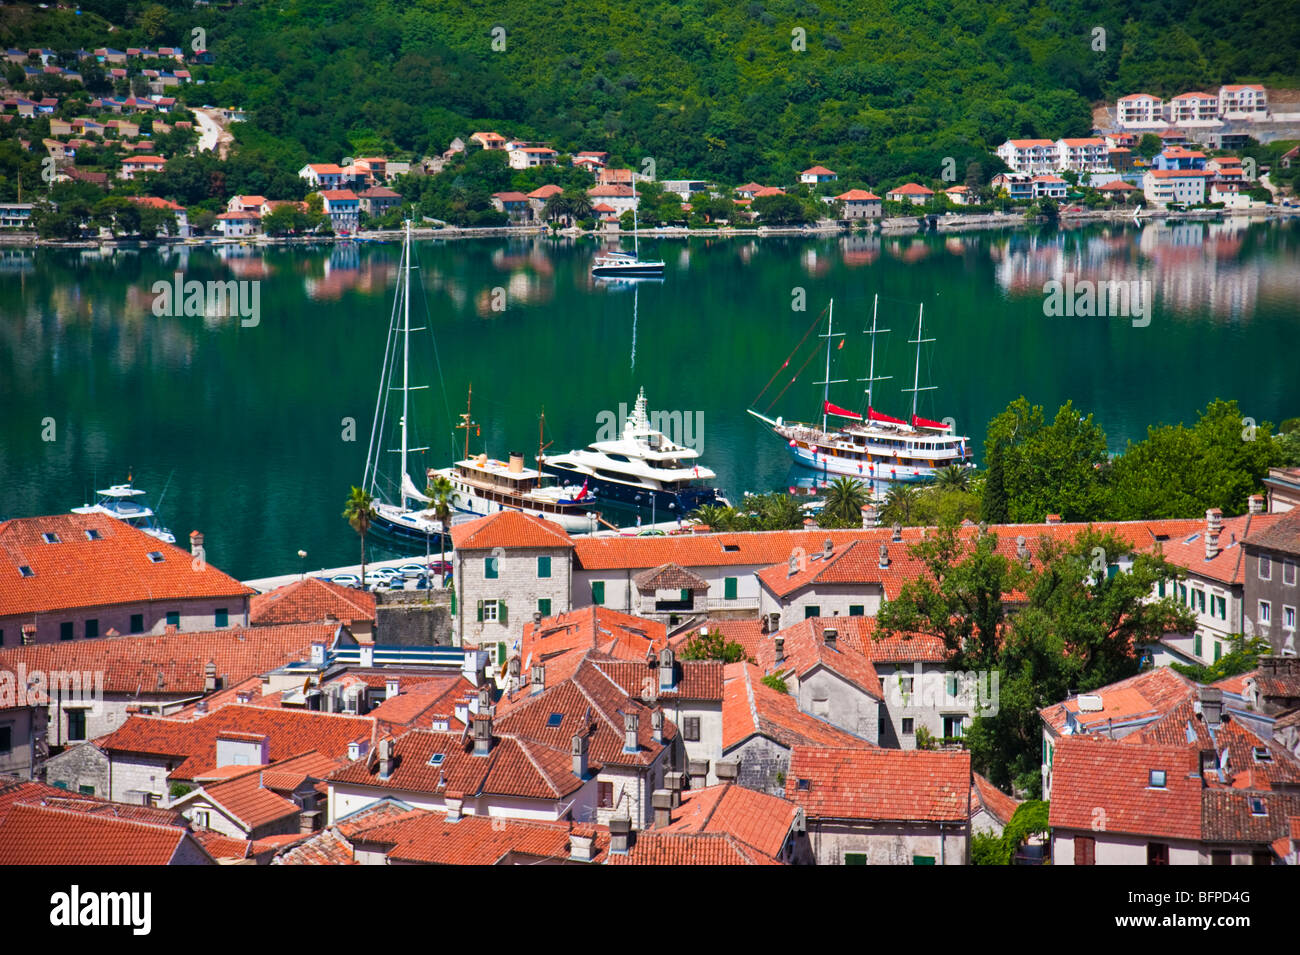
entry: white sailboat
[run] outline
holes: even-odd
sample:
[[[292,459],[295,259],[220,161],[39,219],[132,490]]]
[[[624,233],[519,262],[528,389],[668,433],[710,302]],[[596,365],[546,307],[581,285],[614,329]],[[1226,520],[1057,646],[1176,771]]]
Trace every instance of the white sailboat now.
[[[654,278],[664,276],[665,263],[660,260],[639,260],[639,249],[635,177],[633,177],[633,201],[632,209],[634,217],[634,252],[630,255],[622,251],[609,252],[597,255],[593,262],[592,275],[597,277],[616,278]]]
[[[956,434],[952,424],[924,419],[917,414],[917,397],[921,391],[934,390],[936,386],[919,384],[920,346],[935,340],[923,338],[923,303],[919,311],[917,339],[908,342],[917,346],[913,386],[901,390],[912,393],[912,411],[909,421],[877,412],[872,404],[874,383],[892,377],[875,375],[875,337],[889,330],[877,327],[878,296],[875,297],[871,329],[863,332],[871,337],[871,356],[868,377],[859,381],[866,382],[867,411],[865,416],[830,403],[830,386],[844,380],[830,380],[831,341],[844,335],[833,331],[833,300],[828,313],[827,341],[825,378],[815,384],[824,385],[821,425],[772,419],[750,408],[749,413],[769,426],[773,432],[784,439],[796,463],[819,471],[871,480],[905,482],[931,480],[941,469],[953,465],[974,468],[970,438]],[[849,419],[853,423],[831,429],[827,416]]]

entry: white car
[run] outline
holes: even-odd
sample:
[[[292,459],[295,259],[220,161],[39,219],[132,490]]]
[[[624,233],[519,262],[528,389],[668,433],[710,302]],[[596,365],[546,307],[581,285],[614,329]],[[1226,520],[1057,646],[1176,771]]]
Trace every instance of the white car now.
[[[355,587],[359,585],[361,581],[357,575],[351,574],[343,574],[331,578],[331,582],[344,586]]]

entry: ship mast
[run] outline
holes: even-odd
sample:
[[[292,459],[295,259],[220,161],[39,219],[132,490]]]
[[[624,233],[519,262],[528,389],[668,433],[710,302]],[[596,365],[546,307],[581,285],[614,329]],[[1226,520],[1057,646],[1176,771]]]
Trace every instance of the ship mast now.
[[[919,387],[919,368],[920,348],[921,344],[935,341],[935,339],[926,339],[922,338],[923,316],[923,302],[918,313],[918,338],[913,343],[917,345],[916,361],[914,373],[914,384],[912,388],[902,390],[912,392],[913,396],[912,407],[912,421],[908,423],[914,427],[914,420],[916,416],[918,392],[922,390],[935,390],[937,386]]]
[[[408,449],[409,376],[410,291],[411,243],[411,219],[406,221],[406,267],[404,279],[403,354],[403,399],[401,423],[401,438],[399,484],[400,492],[400,510],[405,511],[407,499]]]
[[[826,406],[829,400],[829,385],[833,383],[841,383],[847,380],[831,380],[829,376],[830,372],[831,348],[832,338],[844,337],[844,333],[833,333],[833,300],[832,298],[828,311],[828,332],[821,337],[827,338],[827,350],[826,355],[825,378],[823,382],[814,382],[814,384],[821,384],[825,386],[824,390],[822,422],[822,431],[825,432],[827,427],[827,419]]]
[[[480,433],[476,422],[472,421],[471,417],[472,395],[472,381],[468,388],[466,412],[459,415],[462,422],[454,427],[465,430],[465,447],[464,456],[467,461],[469,457],[469,445],[470,429],[474,427],[476,434]]]
[[[874,376],[875,335],[891,331],[887,329],[877,329],[878,293],[874,296],[872,323],[871,329],[867,333],[871,336],[871,354],[868,378],[858,380],[867,383],[866,391],[868,406],[868,425],[870,421],[870,414],[873,404],[872,398],[874,381],[892,380],[892,376]]]

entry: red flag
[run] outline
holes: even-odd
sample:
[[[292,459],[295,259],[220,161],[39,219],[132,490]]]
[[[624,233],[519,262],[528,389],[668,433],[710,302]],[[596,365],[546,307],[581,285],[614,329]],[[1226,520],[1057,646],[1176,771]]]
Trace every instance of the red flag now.
[[[841,340],[837,347],[837,350],[841,350],[843,348],[844,344],[844,340]]]

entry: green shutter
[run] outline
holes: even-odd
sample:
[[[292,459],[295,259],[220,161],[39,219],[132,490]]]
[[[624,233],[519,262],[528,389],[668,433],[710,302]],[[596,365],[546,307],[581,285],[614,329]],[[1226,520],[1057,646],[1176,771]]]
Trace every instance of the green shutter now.
[[[865,853],[846,853],[844,857],[844,864],[847,866],[867,866],[867,857]]]
[[[1162,598],[1166,596],[1166,581],[1162,579],[1158,583],[1158,596]]]
[[[724,599],[731,600],[737,599],[738,583],[737,578],[733,577],[727,577],[724,581]]]
[[[680,592],[680,601],[684,603],[690,602],[691,598],[691,591],[687,588],[682,588]]]
[[[498,601],[498,622],[503,626],[508,625],[508,611],[506,603],[503,601]]]
[[[1220,660],[1222,651],[1222,644],[1216,640],[1215,642],[1214,661],[1216,663]]]
[[[864,612],[865,608],[864,605],[849,605],[849,616],[864,616]]]
[[[477,601],[477,622],[482,623],[484,619],[484,601],[481,599]]]
[[[506,663],[506,644],[503,642],[498,642],[497,647],[497,661],[499,666],[504,666]]]
[[[927,865],[932,866],[936,864],[935,857],[931,856],[927,856],[913,855],[913,865]]]
[[[498,573],[497,558],[493,556],[485,557],[484,573],[486,579],[498,579]]]
[[[550,617],[552,602],[550,598],[540,598],[538,602],[538,610],[542,615],[544,617]]]
[[[223,608],[215,611],[214,618],[215,628],[224,628],[228,626],[229,622],[227,609]]]
[[[805,619],[820,616],[820,609],[819,605],[805,605]]]
[[[537,559],[537,576],[540,578],[551,578],[551,556],[539,556]]]
[[[592,593],[592,599],[594,604],[599,606],[604,604],[605,598],[605,581],[593,581],[591,585]]]
[[[1194,635],[1194,654],[1199,658],[1202,653],[1202,636],[1199,632]]]

